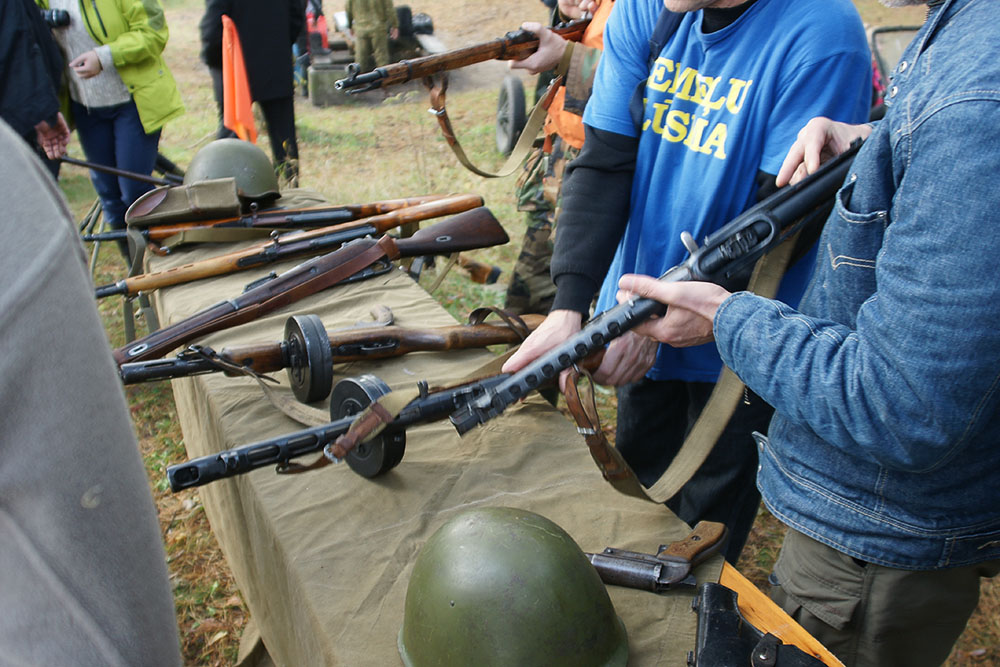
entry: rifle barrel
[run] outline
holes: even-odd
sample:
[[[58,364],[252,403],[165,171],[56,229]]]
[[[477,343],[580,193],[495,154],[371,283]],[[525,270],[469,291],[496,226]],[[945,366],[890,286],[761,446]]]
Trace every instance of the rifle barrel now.
[[[93,170],[152,184],[161,186],[166,185],[176,185],[178,181],[160,178],[134,172],[124,170],[109,166],[77,159],[67,156],[63,156],[58,159],[64,163],[87,168]]]

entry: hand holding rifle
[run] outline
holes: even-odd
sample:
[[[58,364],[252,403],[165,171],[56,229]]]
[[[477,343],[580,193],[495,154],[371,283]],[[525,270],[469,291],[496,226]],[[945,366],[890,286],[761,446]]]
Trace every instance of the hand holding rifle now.
[[[562,58],[569,40],[538,22],[526,22],[521,25],[521,30],[538,36],[538,49],[526,58],[510,61],[510,69],[525,69],[532,74],[538,74],[555,68]],[[577,20],[585,18],[592,14],[597,8],[597,3],[593,0],[560,0],[558,4],[560,16],[568,20]]]

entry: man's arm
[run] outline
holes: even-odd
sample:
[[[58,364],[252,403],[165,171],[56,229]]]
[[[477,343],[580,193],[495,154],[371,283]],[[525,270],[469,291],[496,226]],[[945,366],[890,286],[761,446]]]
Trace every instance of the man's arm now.
[[[60,107],[58,97],[59,80],[53,80],[51,72],[62,71],[62,61],[58,49],[52,41],[51,33],[40,17],[37,6],[28,0],[0,3],[0,63],[5,64],[0,73],[0,114],[20,136],[27,136],[41,122],[55,119]],[[49,57],[57,59],[57,65],[48,63]]]
[[[581,153],[567,168],[562,191],[562,207],[551,266],[552,274],[557,290],[552,310],[542,325],[525,340],[517,351],[503,366],[504,373],[516,371],[578,331],[584,318],[589,314],[591,302],[609,267],[628,218],[630,196],[638,139],[585,126],[585,143]]]

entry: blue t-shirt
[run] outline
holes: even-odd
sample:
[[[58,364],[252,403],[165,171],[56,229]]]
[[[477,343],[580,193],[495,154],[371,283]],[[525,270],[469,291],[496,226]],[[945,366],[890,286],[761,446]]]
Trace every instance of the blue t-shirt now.
[[[627,106],[638,83],[647,77],[645,111],[631,196],[630,219],[598,298],[598,313],[614,305],[619,277],[629,272],[658,276],[684,260],[688,254],[678,239],[684,230],[700,241],[755,203],[758,171],[776,174],[798,132],[812,116],[825,116],[850,123],[866,122],[870,106],[871,58],[861,21],[850,0],[758,0],[731,25],[707,35],[701,31],[702,10],[686,14],[676,32],[658,56],[651,73],[647,69],[648,41],[663,6],[662,0],[618,0],[611,14],[604,35],[605,46],[583,122],[596,128],[630,136],[638,135]],[[662,344],[649,378],[715,382],[722,366],[713,344],[679,350]],[[796,305],[813,266],[808,256],[787,273],[777,298]]]

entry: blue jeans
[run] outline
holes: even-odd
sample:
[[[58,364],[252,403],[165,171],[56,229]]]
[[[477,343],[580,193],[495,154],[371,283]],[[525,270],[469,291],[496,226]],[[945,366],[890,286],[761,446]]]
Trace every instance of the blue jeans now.
[[[753,431],[765,432],[774,409],[752,392],[747,391],[746,400],[740,402],[715,446],[702,465],[678,494],[665,503],[679,517],[692,526],[703,519],[725,523],[728,530],[727,542],[723,551],[726,560],[735,564],[752,528],[760,501],[760,495],[756,487],[757,449],[751,435]],[[668,467],[710,397],[715,383],[652,380],[644,378],[638,382],[618,388],[616,447],[644,486],[651,487]]]
[[[111,107],[89,108],[72,101],[71,107],[81,145],[90,162],[148,176],[152,173],[157,156],[160,131],[148,134],[144,131],[134,101]],[[125,214],[128,208],[139,196],[152,189],[152,184],[90,169],[91,180],[101,202],[104,218],[113,229],[125,228]],[[124,248],[127,257],[127,244]]]

